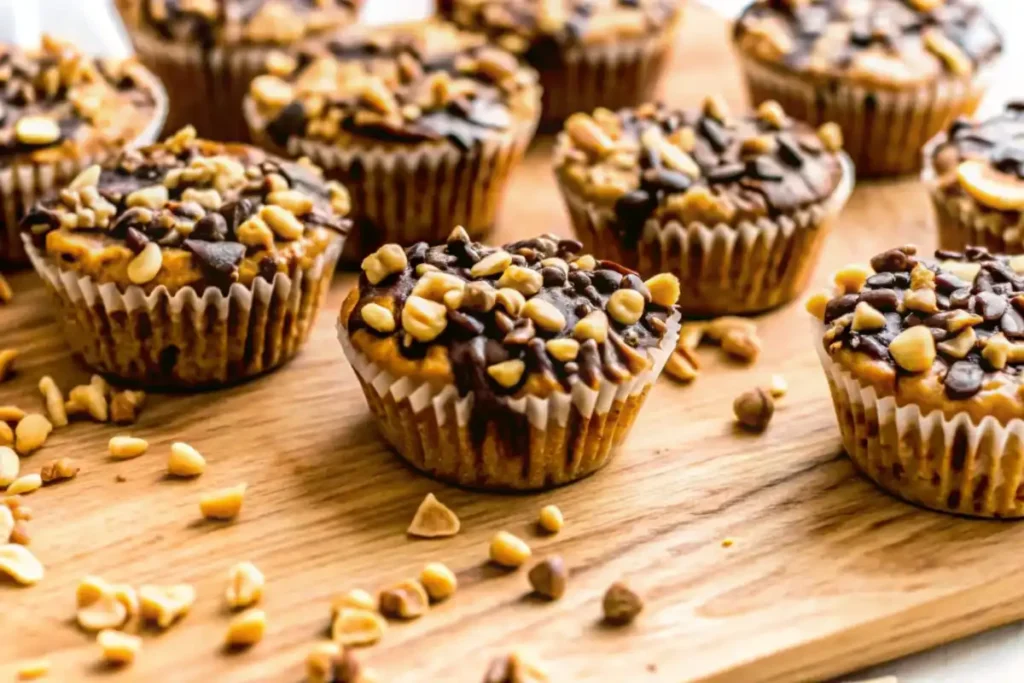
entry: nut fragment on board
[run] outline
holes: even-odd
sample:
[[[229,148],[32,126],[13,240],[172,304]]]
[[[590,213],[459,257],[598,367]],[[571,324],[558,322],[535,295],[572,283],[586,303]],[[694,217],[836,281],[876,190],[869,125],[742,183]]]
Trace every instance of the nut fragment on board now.
[[[159,627],[165,629],[171,626],[174,622],[188,613],[196,599],[196,591],[191,585],[185,584],[167,586],[144,585],[139,588],[138,594],[141,617],[145,620],[154,623]]]
[[[343,646],[356,645],[369,645],[378,642],[383,636],[387,629],[387,623],[383,617],[375,611],[350,607],[343,607],[337,610],[332,621],[331,635],[333,641]]]
[[[39,414],[28,414],[19,421],[15,429],[15,447],[20,455],[27,455],[41,448],[45,443],[54,428],[47,418]]]
[[[615,625],[625,625],[631,623],[643,609],[643,599],[623,582],[615,582],[605,592],[602,603],[604,618],[606,622]]]
[[[19,665],[17,672],[17,681],[33,681],[45,677],[49,672],[51,668],[51,664],[49,660],[41,658],[24,662]]]
[[[423,586],[431,599],[435,602],[442,601],[450,597],[456,592],[458,583],[456,575],[445,564],[438,562],[432,562],[425,565],[420,575],[419,581]]]
[[[432,493],[428,493],[417,510],[407,530],[408,535],[423,538],[437,538],[454,536],[460,531],[461,523],[457,515],[449,508],[440,502]]]
[[[45,574],[44,567],[29,549],[19,544],[9,543],[0,545],[0,575],[7,575],[16,582],[23,585],[33,585],[42,580]]]
[[[6,304],[13,300],[14,293],[12,288],[2,274],[0,274],[0,303]]]
[[[68,419],[65,407],[65,400],[63,394],[52,377],[47,375],[41,378],[38,385],[39,390],[43,397],[49,417],[50,421],[54,427],[65,427],[68,423]]]
[[[7,495],[18,495],[31,493],[41,488],[43,482],[40,473],[33,473],[24,475],[14,480],[8,487],[6,491]]]
[[[230,568],[228,576],[228,583],[225,593],[226,602],[230,608],[237,609],[250,607],[261,600],[266,581],[263,574],[252,562],[241,562]]]
[[[205,518],[212,520],[231,520],[238,516],[241,510],[247,488],[246,484],[242,483],[232,487],[217,490],[204,494],[200,500],[200,511]]]
[[[76,593],[76,601],[77,605],[76,620],[80,627],[87,631],[96,632],[108,629],[119,629],[130,619],[129,606],[134,603],[134,593],[132,597],[132,603],[120,598],[114,587],[99,577],[86,576],[79,583]]]
[[[483,679],[483,683],[547,683],[550,679],[546,670],[539,662],[522,652],[515,652],[495,658],[490,662]]]
[[[499,565],[510,568],[518,568],[528,560],[532,554],[531,549],[525,541],[506,531],[500,531],[493,538],[490,545],[489,554],[491,561]]]
[[[396,619],[415,619],[426,613],[429,608],[429,597],[423,585],[417,581],[409,579],[381,591],[378,598],[379,612],[386,617]]]
[[[567,583],[568,573],[563,560],[560,556],[555,555],[543,560],[533,567],[527,575],[532,588],[538,594],[551,600],[557,600],[564,595]]]
[[[26,412],[17,406],[13,405],[0,405],[0,421],[4,422],[17,423],[26,416]]]
[[[768,425],[774,415],[774,401],[769,393],[762,388],[758,387],[742,394],[734,400],[733,408],[736,419],[743,427],[758,432],[763,431]]]
[[[544,507],[540,510],[538,521],[539,527],[545,532],[553,534],[558,533],[564,527],[564,517],[562,512],[558,506],[552,504]]]
[[[168,474],[179,477],[195,477],[200,475],[205,471],[206,460],[197,450],[188,444],[181,442],[174,442],[170,448],[170,455],[168,461]]]
[[[128,390],[114,393],[109,403],[110,419],[116,424],[132,424],[136,422],[139,414],[145,402],[146,394],[142,391]]]
[[[768,391],[773,398],[782,398],[788,391],[788,384],[785,378],[780,374],[773,374],[770,380]]]
[[[15,451],[9,447],[5,446],[0,446],[0,488],[5,488],[15,481],[18,477],[20,470],[20,459]]]
[[[101,649],[101,655],[104,662],[116,665],[126,665],[132,663],[142,648],[142,638],[137,636],[112,629],[100,631],[97,638],[97,642]]]
[[[87,385],[80,385],[72,388],[68,395],[70,404],[74,405],[74,410],[68,410],[69,414],[73,412],[83,412],[96,422],[107,422],[109,417],[109,407],[104,389],[106,384],[94,381]]]
[[[738,329],[734,329],[725,334],[721,340],[722,349],[731,356],[747,363],[755,363],[761,352],[762,344],[756,333],[749,332]]]
[[[68,458],[61,458],[50,462],[43,466],[40,471],[40,476],[42,484],[50,484],[71,479],[77,476],[81,469],[75,460]]]
[[[348,591],[333,598],[331,603],[332,617],[343,608],[351,608],[372,611],[376,611],[377,607],[377,602],[373,596],[367,591],[357,588]]]
[[[149,446],[148,442],[140,438],[123,435],[111,437],[108,443],[108,448],[109,454],[113,459],[124,460],[134,458],[140,456],[146,452]]]
[[[266,631],[267,619],[265,611],[257,608],[252,608],[236,615],[229,622],[225,638],[225,644],[232,648],[245,648],[250,647],[261,641]]]
[[[15,439],[14,432],[10,425],[6,422],[0,420],[0,446],[13,446]]]
[[[6,348],[0,350],[0,383],[4,382],[10,377],[14,370],[14,364],[19,352],[16,349]]]

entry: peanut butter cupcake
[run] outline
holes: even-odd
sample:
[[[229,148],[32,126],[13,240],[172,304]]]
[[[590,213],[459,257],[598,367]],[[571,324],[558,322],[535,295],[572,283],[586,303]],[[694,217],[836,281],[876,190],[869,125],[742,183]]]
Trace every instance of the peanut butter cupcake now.
[[[778,100],[792,116],[817,125],[830,121],[840,124],[860,176],[910,173],[920,168],[922,146],[960,115],[974,113],[986,89],[993,64],[1003,48],[999,33],[974,0],[762,0],[751,5],[735,24],[735,39],[753,102]]]
[[[984,246],[994,253],[1024,254],[1024,102],[1013,102],[1007,105],[1004,112],[985,121],[977,122],[959,119],[952,124],[947,133],[939,135],[926,149],[924,179],[929,189],[937,215],[940,247],[951,249],[962,249],[969,245]]]
[[[196,140],[194,129],[185,129],[163,143],[126,151],[107,165],[87,168],[56,196],[36,204],[21,223],[29,259],[53,295],[68,344],[92,369],[148,387],[193,387],[225,385],[271,370],[293,357],[307,337],[328,288],[349,225],[343,217],[350,203],[343,186],[323,182],[316,167],[282,161],[251,147]]]
[[[139,59],[162,79],[170,94],[170,111],[166,130],[175,131],[187,125],[194,125],[201,136],[224,141],[245,141],[248,132],[240,109],[250,81],[262,71],[268,56],[279,50],[294,50],[355,21],[362,0],[115,0]]]
[[[451,0],[441,4],[441,11],[465,28],[484,33],[502,47],[525,58],[539,73],[544,94],[542,128],[557,130],[570,114],[602,106],[614,109],[635,106],[653,99],[658,82],[668,62],[682,16],[684,0]]]
[[[84,56],[69,44],[44,36],[39,50],[27,50],[0,44],[0,262],[24,263],[25,257],[18,229],[19,221],[36,200],[54,188],[67,183],[85,167],[113,156],[125,146],[152,142],[158,133],[166,113],[166,95],[156,78],[134,60],[92,59]]]
[[[677,274],[683,291],[679,306],[685,314],[709,315],[761,312],[792,300],[807,284],[826,236],[853,189],[853,166],[841,150],[842,136],[835,124],[826,124],[817,131],[788,117],[776,102],[763,103],[755,115],[732,116],[720,98],[707,98],[701,111],[675,111],[656,104],[616,113],[603,109],[571,116],[556,146],[555,172],[575,229],[587,250],[649,276],[662,271]]]
[[[253,138],[269,149],[294,156],[308,156],[352,191],[356,229],[345,260],[359,259],[388,241],[408,246],[419,241],[442,242],[451,225],[463,225],[472,237],[483,237],[493,226],[509,175],[518,164],[535,131],[540,109],[540,95],[535,73],[509,53],[489,45],[483,36],[460,31],[450,24],[434,20],[380,28],[355,27],[328,43],[324,50],[305,53],[289,64],[270,63],[271,73],[254,80],[245,108]]]
[[[825,324],[816,342],[834,400],[844,446],[858,467],[881,487],[901,497],[938,510],[987,517],[1024,517],[1024,302],[1024,257],[994,256],[983,248],[969,247],[965,252],[937,251],[934,259],[919,258],[913,246],[886,251],[871,259],[871,269],[852,265],[836,274],[837,296],[817,295],[808,302],[808,309]]]
[[[435,477],[465,486],[493,489],[542,489],[578,480],[604,466],[625,439],[649,391],[675,347],[679,331],[678,284],[673,275],[659,275],[645,282],[633,271],[583,253],[579,242],[547,235],[494,248],[470,241],[465,231],[457,228],[443,245],[431,247],[422,242],[405,249],[389,243],[365,259],[359,282],[343,303],[338,336],[386,439],[410,464]]]

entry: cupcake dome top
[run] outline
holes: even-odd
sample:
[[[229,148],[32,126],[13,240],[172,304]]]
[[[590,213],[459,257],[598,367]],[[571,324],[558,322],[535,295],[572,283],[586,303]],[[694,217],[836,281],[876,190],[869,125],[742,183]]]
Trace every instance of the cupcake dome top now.
[[[250,89],[251,102],[257,109],[271,139],[283,147],[292,136],[342,143],[352,139],[399,144],[448,141],[465,150],[492,136],[494,132],[532,123],[540,97],[536,73],[508,52],[487,44],[485,37],[459,30],[449,23],[431,21],[378,28],[352,27],[317,50],[304,52],[296,59],[274,54],[268,62],[269,73],[254,80]]]
[[[874,387],[880,396],[896,394],[898,403],[912,402],[921,406],[923,415],[933,409],[967,411],[976,422],[990,414],[1003,423],[1024,413],[1024,257],[994,256],[983,248],[971,247],[964,252],[936,251],[934,259],[919,258],[914,247],[902,247],[879,254],[871,260],[872,272],[862,267],[848,267],[836,276],[844,292],[826,301],[820,311],[826,327],[823,339],[824,351],[857,379]]]
[[[196,43],[209,46],[218,45],[289,45],[304,38],[326,33],[354,21],[362,0],[117,0],[122,15],[133,28],[148,30],[168,40],[184,43]]]
[[[736,225],[813,208],[831,196],[843,179],[844,163],[841,159],[842,134],[834,124],[827,124],[818,131],[787,116],[776,102],[765,102],[753,116],[731,116],[720,98],[708,98],[701,111],[676,111],[657,104],[616,112],[600,109],[592,115],[577,113],[569,119],[556,147],[556,166],[561,178],[598,205],[615,209],[626,238],[636,240],[650,217],[673,218],[685,225],[692,223]]]
[[[645,283],[635,272],[581,253],[581,243],[546,235],[494,248],[470,241],[464,230],[457,228],[443,245],[431,247],[422,242],[406,249],[388,244],[364,260],[360,280],[343,305],[340,320],[355,348],[396,376],[434,383],[454,382],[461,396],[473,391],[479,397],[531,395],[544,397],[556,392],[569,393],[577,382],[593,388],[606,379],[619,385],[642,374],[654,365],[649,349],[657,347],[678,315],[674,310],[679,294],[679,283],[673,275],[658,275]]]
[[[94,59],[84,56],[69,44],[44,36],[40,50],[28,50],[0,44],[0,168],[20,163],[45,163],[87,157],[103,149],[132,142],[141,135],[157,114],[157,82],[136,60]]]
[[[986,120],[977,122],[959,119],[952,124],[945,139],[935,147],[932,156],[933,166],[945,191],[952,195],[965,194],[986,207],[1000,211],[1024,211],[1024,102],[1010,102],[1004,112]]]
[[[234,282],[249,284],[259,277],[271,282],[278,272],[289,274],[297,267],[306,267],[350,228],[345,218],[349,202],[346,190],[336,182],[324,183],[315,167],[280,160],[250,146],[197,140],[193,129],[185,129],[162,143],[124,152],[107,167],[92,166],[84,171],[59,195],[37,203],[22,221],[22,229],[45,256],[58,262],[63,270],[71,270],[100,284],[113,283],[122,288],[137,284],[149,291],[163,285],[171,294],[185,287],[227,289]]]
[[[741,49],[750,56],[810,75],[843,78],[881,88],[912,87],[946,77],[962,77],[970,75],[1001,53],[1002,40],[994,24],[987,18],[974,0],[761,0],[747,8],[735,25],[735,37]]]
[[[642,37],[659,32],[681,12],[683,0],[454,0],[451,16],[460,25],[496,37],[499,45],[513,52],[523,53],[548,39],[560,44],[604,44]]]

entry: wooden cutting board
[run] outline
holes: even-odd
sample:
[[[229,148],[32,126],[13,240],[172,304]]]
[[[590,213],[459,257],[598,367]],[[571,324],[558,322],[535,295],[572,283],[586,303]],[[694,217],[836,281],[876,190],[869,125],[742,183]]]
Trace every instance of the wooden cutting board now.
[[[11,680],[18,659],[45,656],[54,664],[53,680],[298,681],[307,648],[326,633],[330,596],[354,587],[374,589],[416,574],[426,561],[443,561],[459,574],[460,592],[414,623],[393,625],[380,645],[359,653],[386,681],[480,681],[490,658],[522,645],[548,663],[555,681],[794,681],[833,676],[1024,616],[1024,584],[1016,575],[1024,524],[975,521],[925,511],[890,498],[857,474],[842,450],[825,382],[812,349],[810,324],[799,302],[760,320],[766,351],[752,369],[721,361],[717,349],[706,349],[703,375],[690,387],[663,380],[652,393],[626,446],[612,465],[589,479],[564,489],[528,496],[487,495],[443,486],[405,467],[379,439],[354,376],[335,341],[334,317],[353,276],[340,276],[308,346],[296,361],[271,376],[216,393],[154,396],[132,433],[150,440],[150,453],[130,462],[110,462],[105,452],[115,427],[80,422],[55,433],[44,449],[22,461],[26,473],[62,455],[77,458],[85,467],[76,479],[30,495],[32,548],[48,569],[44,582],[27,589],[0,580],[0,680]],[[98,664],[98,647],[73,625],[75,585],[87,573],[130,584],[192,582],[200,595],[193,612],[164,634],[146,633],[144,649],[134,667],[113,673]],[[912,179],[860,186],[828,246],[817,281],[850,259],[863,260],[885,247],[910,242],[934,246],[930,208],[918,182]],[[46,298],[30,272],[12,276],[17,300],[0,311],[0,346],[21,349],[18,376],[0,387],[0,401],[38,410],[37,379],[50,373],[66,388],[86,380],[89,372],[68,358]],[[723,23],[708,11],[693,8],[665,94],[669,102],[694,106],[706,92],[723,91],[737,107],[744,101]],[[512,183],[497,240],[569,228],[549,171],[550,144],[540,144]],[[226,570],[240,560],[254,561],[268,577],[266,639],[247,653],[226,655],[220,647],[228,620],[222,601]],[[525,571],[502,572],[486,564],[488,542],[502,528],[529,540],[537,557],[560,553],[572,570],[568,595],[552,605],[530,598]],[[731,421],[732,398],[780,372],[792,387],[766,434],[737,433]],[[464,531],[454,539],[413,541],[403,533],[421,498],[432,491],[461,515]],[[622,577],[646,596],[646,609],[634,626],[614,631],[599,623],[602,591]],[[203,491],[240,482],[249,484],[243,515],[233,524],[200,521],[196,502]],[[169,443],[177,439],[196,445],[210,461],[206,475],[188,483],[163,477]],[[567,527],[555,537],[536,536],[533,525],[540,507],[553,502],[563,508]]]

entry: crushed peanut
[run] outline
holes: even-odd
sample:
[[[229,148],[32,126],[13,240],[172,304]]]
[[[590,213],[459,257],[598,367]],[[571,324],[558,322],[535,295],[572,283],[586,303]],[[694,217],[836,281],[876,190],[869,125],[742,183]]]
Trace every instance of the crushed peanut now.
[[[180,584],[168,586],[144,585],[140,587],[138,593],[140,613],[144,620],[154,623],[160,628],[165,629],[171,626],[174,622],[188,613],[196,600],[196,593],[193,587],[187,584]]]
[[[381,591],[378,600],[379,609],[380,613],[389,618],[406,619],[415,619],[425,614],[429,607],[429,597],[423,585],[417,581],[409,579]]]
[[[97,642],[101,649],[103,661],[116,665],[126,665],[132,663],[142,648],[142,638],[112,629],[102,630],[98,635]]]
[[[148,442],[140,438],[122,435],[111,437],[108,444],[108,448],[110,456],[115,459],[122,460],[134,458],[140,456],[146,452],[149,446]]]
[[[333,642],[322,642],[314,645],[307,654],[305,662],[306,678],[306,683],[338,683],[334,674],[334,662],[342,653],[342,646]]]
[[[77,462],[70,458],[61,458],[50,462],[43,466],[40,471],[40,476],[42,484],[49,484],[67,480],[74,478],[81,469]]]
[[[333,618],[331,632],[332,640],[342,646],[359,645],[370,645],[380,641],[387,629],[387,621],[379,614],[373,610],[350,607],[343,607],[337,610]]]
[[[171,444],[168,462],[168,473],[177,477],[195,477],[201,475],[205,470],[206,462],[203,456],[193,447],[185,443],[176,442]]]
[[[65,400],[61,391],[51,376],[45,376],[39,380],[39,390],[43,396],[51,424],[55,427],[65,427],[68,423],[68,419],[65,408]]]
[[[16,423],[23,419],[26,415],[25,411],[18,407],[13,405],[4,405],[0,407],[0,422],[11,422]]]
[[[396,322],[392,312],[386,308],[376,303],[368,303],[361,308],[360,314],[366,324],[378,332],[387,333],[393,332],[396,326]]]
[[[568,572],[562,558],[556,555],[545,559],[533,567],[528,574],[528,579],[535,593],[551,600],[557,600],[565,594]]]
[[[436,499],[433,493],[428,493],[418,508],[407,530],[408,535],[423,538],[437,538],[454,536],[460,531],[461,523],[457,515],[449,508]]]
[[[253,608],[245,611],[233,617],[229,623],[225,639],[226,646],[233,648],[243,648],[250,647],[262,640],[266,630],[267,620],[266,613],[260,609]]]
[[[265,584],[265,578],[262,572],[251,562],[242,562],[233,566],[229,571],[227,588],[225,592],[226,603],[233,609],[247,608],[257,603],[262,597]]]
[[[824,320],[826,306],[832,298],[827,292],[816,292],[805,301],[805,310],[819,320]]]
[[[238,516],[241,510],[247,486],[243,483],[232,487],[213,491],[204,495],[200,501],[200,511],[205,518],[213,520],[231,520]]]
[[[924,372],[931,368],[936,356],[936,349],[934,339],[928,327],[924,325],[920,325],[905,330],[895,337],[889,345],[889,351],[895,361],[900,367],[909,372]]]
[[[22,476],[15,480],[7,487],[7,495],[21,495],[33,492],[42,487],[42,479],[40,474],[36,473]]]
[[[44,567],[28,548],[19,544],[9,543],[0,545],[0,574],[5,574],[18,583],[24,585],[34,585],[43,579],[45,572]]]
[[[499,565],[510,568],[518,568],[528,560],[532,554],[530,547],[521,539],[506,531],[501,531],[493,537],[490,545],[489,554],[491,561]]]
[[[840,289],[843,294],[860,292],[864,287],[867,280],[874,272],[870,266],[863,264],[850,264],[839,270],[834,277],[834,283]]]
[[[76,594],[77,609],[76,616],[77,622],[82,629],[93,632],[109,629],[119,629],[127,622],[131,615],[129,608],[134,607],[137,600],[133,591],[129,594],[126,589],[119,594],[115,588],[99,577],[87,576],[80,581]]]
[[[457,588],[457,577],[447,566],[439,562],[431,562],[426,565],[421,572],[419,581],[426,590],[431,600],[438,602],[446,599],[455,593]]]
[[[45,443],[54,428],[47,418],[39,414],[29,414],[19,421],[15,430],[15,437],[16,449],[20,455],[27,455],[41,448]]]
[[[14,432],[10,425],[5,422],[0,421],[0,446],[13,446],[15,439]]]
[[[774,415],[774,402],[770,394],[761,388],[755,388],[740,395],[734,400],[733,408],[736,419],[741,425],[751,430],[760,432],[764,430]]]
[[[615,320],[624,325],[631,325],[637,322],[643,314],[646,303],[642,294],[638,291],[631,289],[619,289],[612,294],[608,301],[607,308],[608,314]]]
[[[12,510],[6,506],[0,506],[0,545],[11,542],[11,536],[15,528],[17,522],[14,518]]]
[[[615,582],[607,589],[602,602],[604,618],[606,622],[615,625],[626,625],[632,622],[643,609],[643,602],[640,596],[622,582]]]
[[[558,533],[563,528],[564,522],[564,518],[560,509],[555,505],[547,505],[541,509],[539,514],[538,523],[541,529],[549,533]]]

